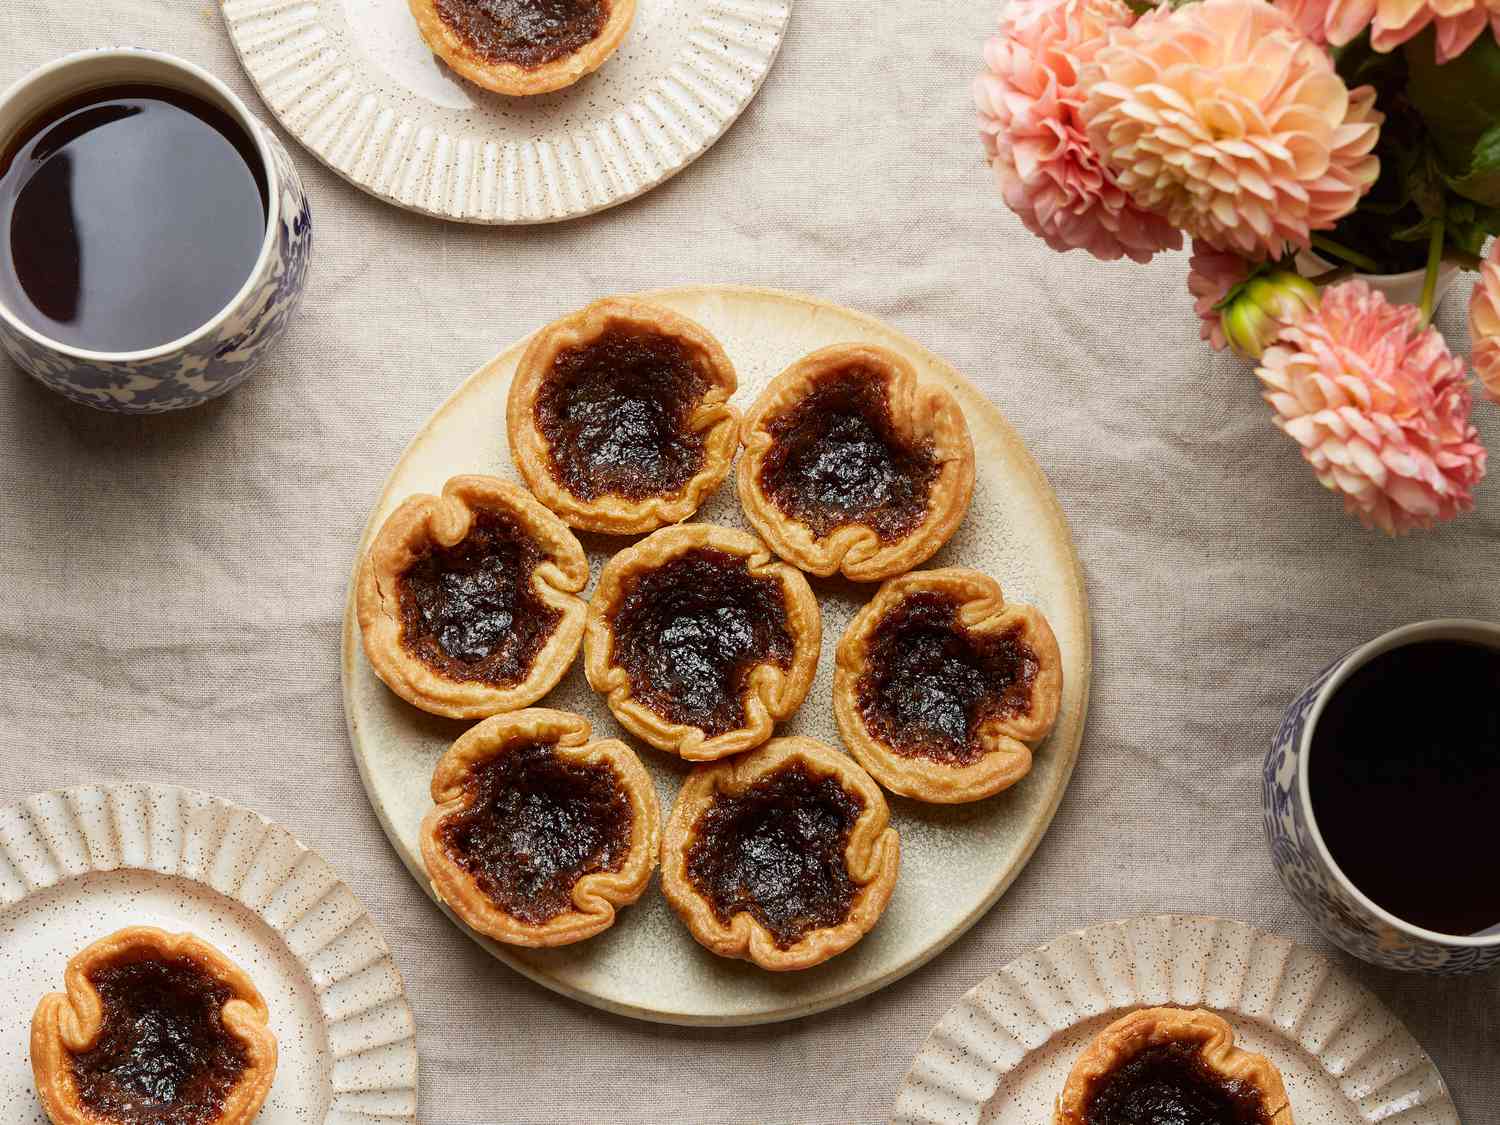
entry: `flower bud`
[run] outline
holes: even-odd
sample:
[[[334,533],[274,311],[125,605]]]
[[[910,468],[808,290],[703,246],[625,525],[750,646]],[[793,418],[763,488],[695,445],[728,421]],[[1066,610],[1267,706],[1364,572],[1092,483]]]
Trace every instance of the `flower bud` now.
[[[1309,281],[1290,271],[1279,270],[1257,276],[1244,285],[1220,310],[1221,323],[1226,340],[1235,351],[1248,358],[1259,359],[1284,328],[1300,321],[1319,307],[1319,290]]]

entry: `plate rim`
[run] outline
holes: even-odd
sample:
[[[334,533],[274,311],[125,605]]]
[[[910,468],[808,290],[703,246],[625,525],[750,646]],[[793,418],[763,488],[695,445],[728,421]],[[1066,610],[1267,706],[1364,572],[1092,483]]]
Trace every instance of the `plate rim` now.
[[[354,666],[361,643],[354,607],[359,567],[376,529],[376,514],[384,508],[403,462],[429,435],[435,422],[457,406],[469,387],[522,351],[541,326],[510,344],[459,382],[412,434],[378,489],[354,552],[342,626],[340,670],[340,689],[351,750],[370,804],[389,842],[422,890],[463,933],[504,964],[551,991],[600,1010],[648,1022],[678,1026],[743,1027],[785,1022],[840,1007],[880,990],[924,966],[956,942],[995,906],[1029,863],[1053,823],[1069,787],[1086,735],[1093,676],[1093,619],[1084,570],[1070,526],[1046,474],[1017,431],[989,396],[941,356],[878,317],[810,295],[762,286],[731,284],[702,284],[655,288],[628,295],[646,301],[675,297],[696,298],[729,295],[797,304],[851,318],[913,350],[968,390],[997,423],[1003,441],[1031,478],[1035,494],[1043,499],[1053,534],[1065,545],[1070,571],[1068,584],[1078,610],[1078,635],[1074,640],[1081,680],[1076,735],[1068,747],[1048,741],[1049,752],[1061,751],[1064,758],[1053,797],[1038,812],[1016,860],[974,908],[938,940],[880,976],[823,999],[751,1015],[707,1015],[670,1013],[601,997],[540,973],[499,944],[472,931],[436,896],[424,868],[405,852],[388,811],[374,798],[352,698]]]
[[[1330,954],[1238,919],[1217,915],[1160,912],[1123,917],[1063,932],[1017,956],[966,990],[947,1008],[924,1039],[901,1080],[891,1104],[890,1120],[905,1125],[951,1125],[951,1120],[924,1115],[901,1116],[903,1098],[916,1080],[918,1068],[941,1057],[952,1058],[954,1045],[963,1045],[959,1036],[945,1036],[945,1029],[972,1000],[980,997],[999,982],[1008,971],[1045,954],[1060,942],[1070,939],[1093,942],[1105,934],[1123,931],[1131,925],[1159,923],[1175,928],[1195,925],[1233,928],[1247,934],[1253,944],[1268,940],[1286,948],[1289,955],[1299,950],[1311,955],[1327,969],[1327,978],[1388,1019],[1409,1038],[1432,1073],[1451,1114],[1451,1125],[1462,1125],[1452,1094],[1436,1061],[1400,1018],[1367,986],[1350,976]],[[985,1072],[983,1093],[970,1106],[964,1105],[966,1125],[978,1125],[986,1104],[994,1098],[1005,1075],[1025,1065],[1026,1061],[1058,1036],[1082,1022],[1145,1006],[1138,1004],[1094,1014],[1061,1028],[1054,1028],[1044,1041],[1026,1049],[1012,1064],[1002,1067],[992,1060],[980,1060],[972,1069]],[[1263,1026],[1269,1022],[1229,1009],[1208,1009],[1232,1013]],[[1307,1053],[1321,1064],[1321,1057]]]
[[[66,807],[76,821],[83,794],[99,794],[105,802],[123,801],[122,794],[142,794],[150,807],[160,800],[172,801],[184,813],[196,805],[210,807],[223,816],[251,817],[267,836],[274,835],[293,846],[298,856],[293,871],[309,857],[326,869],[333,879],[318,901],[342,889],[359,908],[360,914],[339,930],[340,935],[365,922],[381,956],[358,969],[360,975],[383,963],[395,982],[396,1019],[404,1025],[404,1036],[340,1057],[329,1046],[329,1105],[324,1121],[333,1118],[340,1090],[335,1079],[339,1064],[368,1050],[387,1051],[394,1047],[403,1048],[410,1075],[411,1113],[344,1111],[361,1118],[367,1116],[414,1125],[420,1119],[421,1068],[416,1019],[405,980],[387,940],[365,903],[328,860],[283,825],[256,810],[206,790],[171,783],[147,781],[99,781],[44,790],[0,803],[0,811],[13,813],[39,832],[38,814],[31,811],[36,802],[54,801]],[[127,862],[102,867],[91,846],[86,848],[88,867],[70,871],[46,834],[40,834],[58,878],[34,884],[9,857],[9,841],[0,842],[0,854],[20,877],[24,888],[20,896],[0,903],[0,916],[23,905],[28,899],[76,879],[119,872],[133,872],[183,880],[245,910],[275,934],[289,956],[299,965],[311,984],[325,1033],[351,1018],[362,1018],[363,1011],[341,1015],[326,997],[331,990],[317,988],[318,975],[309,961],[295,950],[280,927],[255,904],[184,871]],[[179,859],[187,854],[192,832],[180,832]],[[389,1083],[380,1089],[399,1092],[407,1086]],[[148,816],[146,828],[148,841],[155,827]],[[181,826],[191,823],[185,815]]]
[[[264,79],[243,44],[227,7],[235,0],[217,0],[220,18],[242,72],[249,79],[263,107],[300,149],[349,185],[383,203],[416,215],[476,227],[517,227],[546,226],[596,215],[646,195],[695,163],[726,135],[757,97],[774,68],[791,25],[796,0],[780,0],[785,6],[785,17],[778,24],[763,67],[744,96],[726,115],[717,116],[713,131],[702,140],[701,146],[664,166],[656,177],[642,180],[633,189],[611,196],[602,203],[587,202],[582,208],[535,216],[506,217],[497,211],[493,216],[456,212],[449,203],[444,209],[434,209],[417,201],[409,202],[378,186],[369,176],[362,178],[340,167],[306,138],[307,126],[289,123],[288,114],[273,101],[265,88],[270,79]],[[465,138],[445,131],[438,137],[456,142]],[[332,0],[308,0],[316,9]],[[485,96],[504,97],[485,91]]]

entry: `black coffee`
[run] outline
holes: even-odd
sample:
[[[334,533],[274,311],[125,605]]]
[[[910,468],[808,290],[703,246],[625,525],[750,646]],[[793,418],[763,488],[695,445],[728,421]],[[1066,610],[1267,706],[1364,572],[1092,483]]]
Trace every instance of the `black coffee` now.
[[[235,120],[214,105],[181,91],[150,85],[120,85],[96,89],[56,105],[25,128],[0,154],[0,300],[29,326],[52,340],[86,349],[111,352],[143,350],[176,340],[200,328],[228,305],[251,274],[265,236],[268,201],[266,176],[252,140]]]
[[[1335,861],[1357,888],[1389,912],[1415,926],[1446,934],[1472,935],[1500,924],[1500,850],[1496,850],[1500,820],[1500,652],[1455,640],[1414,643],[1382,654],[1354,673],[1329,700],[1315,730],[1309,752],[1309,784],[1314,818]]]

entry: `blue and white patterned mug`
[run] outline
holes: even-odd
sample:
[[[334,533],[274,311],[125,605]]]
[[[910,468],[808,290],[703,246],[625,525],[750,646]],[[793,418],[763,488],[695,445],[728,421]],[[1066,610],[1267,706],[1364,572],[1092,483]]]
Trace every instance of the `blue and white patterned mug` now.
[[[252,374],[281,338],[301,300],[312,250],[312,219],[306,191],[284,147],[228,87],[200,67],[161,52],[135,48],[90,50],[61,58],[29,74],[0,96],[0,142],[13,135],[55,103],[91,88],[119,83],[150,83],[185,90],[222,108],[243,127],[256,146],[267,177],[268,197],[267,231],[257,261],[246,283],[224,309],[188,336],[148,350],[124,353],[90,352],[46,338],[0,304],[0,344],[21,368],[66,397],[97,408],[124,413],[158,413],[194,406],[227,392]]]
[[[1349,652],[1319,674],[1286,710],[1265,762],[1263,789],[1265,825],[1273,862],[1281,881],[1331,942],[1367,962],[1390,969],[1448,975],[1478,972],[1500,965],[1500,931],[1473,936],[1446,935],[1408,924],[1374,903],[1345,876],[1334,861],[1313,818],[1308,779],[1309,750],[1317,724],[1330,697],[1358,669],[1384,652],[1418,641],[1462,640],[1500,649],[1500,625],[1470,620],[1435,620],[1401,627]]]

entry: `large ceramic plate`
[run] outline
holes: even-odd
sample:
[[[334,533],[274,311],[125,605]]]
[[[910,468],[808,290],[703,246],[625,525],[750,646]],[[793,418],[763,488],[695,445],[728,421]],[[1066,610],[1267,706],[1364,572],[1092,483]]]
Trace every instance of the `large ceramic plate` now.
[[[246,970],[266,999],[279,1047],[278,1072],[258,1125],[416,1125],[417,1054],[413,1016],[389,950],[359,901],[324,861],[286,832],[253,812],[208,795],[165,785],[86,786],[38,795],[0,810],[0,1118],[16,1125],[45,1125],[46,1119],[32,1087],[28,1023],[41,995],[62,989],[64,969],[73,952],[127,925],[148,925],[200,935]]]
[[[1084,1044],[1113,1019],[1133,1008],[1170,1004],[1216,1010],[1235,1027],[1238,1044],[1268,1057],[1282,1071],[1297,1125],[1461,1125],[1438,1069],[1405,1028],[1373,995],[1343,975],[1325,956],[1233,921],[1160,915],[1099,926],[1061,937],[1012,963],[970,991],[941,1020],[916,1057],[897,1097],[893,1125],[967,1125],[1050,1121],[1056,1098]]]
[[[404,0],[222,0],[223,17],[242,62],[264,100],[286,129],[324,163],[362,189],[397,206],[443,218],[489,224],[550,222],[596,212],[643,193],[688,165],[722,135],[753,98],[774,62],[790,17],[792,0],[639,0],[633,27],[620,49],[600,70],[566,90],[531,98],[504,97],[472,85],[448,70],[426,47]]]
[[[738,404],[747,405],[790,361],[833,342],[866,341],[893,348],[913,361],[921,377],[949,387],[964,408],[977,448],[977,480],[972,508],[956,536],[930,565],[967,565],[994,575],[1009,596],[1041,606],[1059,638],[1066,675],[1060,721],[1031,774],[1010,792],[970,806],[934,807],[900,799],[891,802],[903,843],[902,872],[891,904],[877,928],[850,951],[808,972],[777,974],[711,955],[694,942],[654,886],[603,935],[575,946],[546,951],[503,948],[481,941],[495,955],[546,986],[612,1011],[673,1023],[745,1024],[791,1018],[846,1002],[909,973],[948,945],[996,901],[1029,858],[1058,806],[1080,746],[1089,690],[1091,631],[1083,582],[1069,531],[1049,485],[1015,432],[983,394],[932,353],[881,323],[851,311],[790,294],[734,287],[700,287],[646,295],[701,322],[721,340],[739,372]],[[371,802],[405,863],[425,889],[417,836],[435,761],[465,725],[434,718],[400,701],[367,666],[352,611],[346,613],[343,666],[345,705],[353,746]],[[516,479],[505,437],[506,397],[524,341],[512,346],[466,381],[418,432],[385,485],[360,543],[360,554],[381,522],[408,494],[437,491],[451,475],[474,471]],[[851,616],[873,593],[874,587],[814,580],[823,611],[824,639],[819,674],[803,707],[778,733],[802,733],[839,745],[831,707],[832,653]],[[579,660],[544,705],[585,714],[599,737],[619,736],[637,746],[655,778],[664,809],[670,808],[684,771],[682,763],[631,740],[588,686]],[[744,527],[731,478],[696,518]],[[605,560],[631,540],[586,535],[593,580]]]

